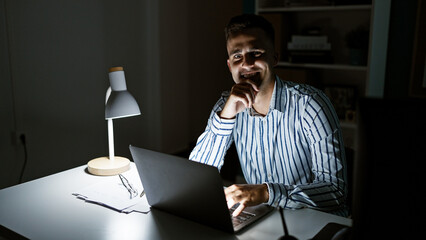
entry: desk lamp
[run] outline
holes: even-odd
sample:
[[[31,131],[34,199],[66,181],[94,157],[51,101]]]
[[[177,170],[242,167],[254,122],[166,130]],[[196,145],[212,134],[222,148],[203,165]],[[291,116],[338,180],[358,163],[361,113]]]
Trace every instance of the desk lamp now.
[[[140,110],[136,101],[132,95],[127,90],[123,68],[124,67],[113,67],[109,69],[109,74],[110,86],[107,91],[106,96],[105,118],[107,119],[108,127],[109,157],[102,157],[94,159],[88,162],[88,170],[91,174],[104,176],[115,175],[127,171],[130,167],[130,160],[124,157],[114,156],[114,147],[113,124],[113,119],[121,118],[140,115]]]

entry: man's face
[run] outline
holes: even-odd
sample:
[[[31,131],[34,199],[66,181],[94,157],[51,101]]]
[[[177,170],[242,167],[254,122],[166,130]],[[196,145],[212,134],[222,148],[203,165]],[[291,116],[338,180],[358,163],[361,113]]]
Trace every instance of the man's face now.
[[[265,32],[262,29],[256,28],[246,30],[242,33],[235,35],[228,39],[227,46],[227,51],[229,57],[227,61],[229,69],[236,84],[249,80],[250,79],[259,87],[273,81],[273,74],[272,70],[278,61],[278,54],[276,54],[272,43],[266,36]]]

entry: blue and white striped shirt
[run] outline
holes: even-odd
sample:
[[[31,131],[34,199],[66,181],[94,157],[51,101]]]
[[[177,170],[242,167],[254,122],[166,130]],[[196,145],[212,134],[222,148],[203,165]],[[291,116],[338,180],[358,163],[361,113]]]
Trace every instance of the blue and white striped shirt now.
[[[268,114],[264,117],[253,113],[253,109],[247,109],[239,114],[233,119],[221,119],[217,113],[221,111],[230,93],[225,91],[212,110],[205,132],[198,138],[197,143],[190,155],[189,159],[214,166],[220,169],[223,164],[225,154],[231,143],[235,143],[243,173],[248,184],[267,184],[269,193],[269,205],[294,209],[308,207],[340,215],[347,216],[345,201],[347,193],[346,178],[346,164],[343,141],[338,118],[331,103],[324,93],[311,86],[282,81],[277,76]]]

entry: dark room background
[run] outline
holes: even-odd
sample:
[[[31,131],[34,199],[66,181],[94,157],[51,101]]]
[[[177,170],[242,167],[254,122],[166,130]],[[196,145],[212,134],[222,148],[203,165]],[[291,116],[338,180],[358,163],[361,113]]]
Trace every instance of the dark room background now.
[[[211,109],[222,91],[232,87],[232,80],[226,65],[226,53],[223,29],[232,15],[256,11],[254,0],[177,1],[171,0],[118,0],[43,0],[37,1],[15,0],[0,0],[0,189],[85,164],[91,159],[108,155],[107,126],[104,117],[105,94],[109,84],[108,69],[114,66],[124,66],[128,89],[138,101],[142,114],[136,117],[114,120],[115,148],[116,155],[130,157],[129,144],[172,154],[187,153],[204,128]],[[420,113],[425,113],[425,89],[412,77],[425,69],[425,32],[419,33],[419,14],[425,15],[424,7],[419,7],[422,0],[373,0],[372,11],[382,15],[377,27],[369,42],[374,44],[367,73],[371,86],[362,86],[364,94],[355,104],[366,108],[356,112],[365,114],[357,117],[362,124],[355,128],[358,135],[355,141],[357,148],[352,168],[357,206],[354,218],[363,220],[370,219],[365,228],[372,228],[375,220],[380,221],[396,203],[388,199],[401,192],[392,193],[395,179],[389,179],[390,172],[401,171],[406,179],[398,181],[397,187],[406,187],[410,194],[404,196],[415,200],[412,204],[419,206],[425,202],[417,196],[422,166],[425,124],[420,121]],[[356,215],[384,202],[377,213]],[[298,71],[281,72],[285,77],[304,76]],[[412,207],[399,218],[408,218],[418,209]],[[372,188],[386,181],[390,182],[383,188]],[[400,146],[395,154],[387,150]],[[361,1],[334,1],[342,3],[365,2]],[[393,136],[389,128],[399,128]],[[405,132],[398,124],[409,127]],[[326,79],[334,75],[321,74]],[[25,158],[28,163],[22,173]],[[405,228],[415,227],[406,222]],[[400,139],[415,136],[409,141]],[[400,145],[393,141],[406,141]],[[387,161],[377,161],[381,156]]]

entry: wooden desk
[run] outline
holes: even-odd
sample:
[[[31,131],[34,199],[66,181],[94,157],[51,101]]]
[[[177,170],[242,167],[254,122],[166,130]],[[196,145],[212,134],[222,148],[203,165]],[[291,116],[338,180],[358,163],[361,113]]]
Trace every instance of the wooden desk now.
[[[126,214],[117,212],[101,206],[84,202],[76,198],[72,193],[86,186],[105,180],[110,177],[93,176],[88,173],[85,165],[35,180],[0,190],[0,225],[30,239],[147,239],[152,240],[161,239],[277,239],[284,234],[279,214],[277,210],[239,234],[230,234],[159,211],[152,211],[148,214],[134,213]],[[301,210],[285,210],[286,221],[291,235],[295,236],[299,239],[310,239],[329,222],[336,222],[350,226],[353,220],[309,209]],[[130,171],[135,171],[135,166],[132,162]]]

